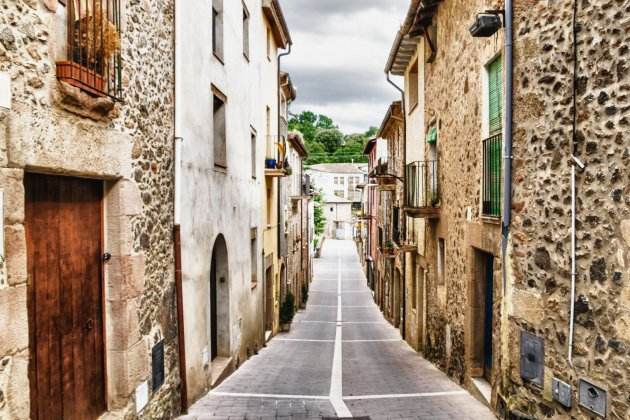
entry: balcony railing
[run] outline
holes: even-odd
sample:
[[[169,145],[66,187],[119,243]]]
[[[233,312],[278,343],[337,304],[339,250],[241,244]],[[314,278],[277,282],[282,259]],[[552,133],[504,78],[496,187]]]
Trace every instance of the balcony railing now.
[[[122,97],[122,73],[120,24],[121,18],[120,0],[68,0],[67,5],[67,60],[57,62],[57,74],[58,78],[97,96],[105,95],[117,100]]]
[[[438,161],[418,161],[406,165],[406,176],[405,180],[406,184],[405,211],[411,215],[428,216],[435,214],[440,205],[440,193],[438,173]]]
[[[500,134],[491,137],[483,141],[483,171],[482,210],[482,215],[488,217],[500,217],[502,194],[502,156],[502,135]]]

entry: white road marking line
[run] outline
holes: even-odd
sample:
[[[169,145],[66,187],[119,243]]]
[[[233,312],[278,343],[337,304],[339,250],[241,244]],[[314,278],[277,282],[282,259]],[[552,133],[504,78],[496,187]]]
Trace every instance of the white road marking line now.
[[[371,293],[371,291],[359,290],[354,290],[338,291],[318,290],[309,290],[309,293],[321,293],[336,294],[340,293],[345,294],[354,294],[367,293]]]
[[[343,371],[342,366],[342,313],[341,288],[341,257],[338,253],[338,288],[337,323],[334,350],[331,379],[330,394],[330,401],[338,417],[351,417],[352,415],[343,400],[342,379],[342,375]]]
[[[281,338],[277,338],[273,341],[278,341],[297,342],[321,342],[334,343],[335,341],[336,340],[314,339],[299,339]]]
[[[349,340],[343,340],[343,342],[350,343],[360,343],[367,342],[365,343],[372,342],[398,342],[405,341],[401,338],[397,339],[377,339]]]
[[[408,398],[415,398],[432,397],[447,396],[464,395],[468,392],[463,390],[459,390],[457,391],[451,391],[435,392],[423,393],[401,394],[389,394],[375,395],[353,396],[348,396],[342,398],[345,400],[358,400],[381,399]]]
[[[390,325],[385,321],[341,321],[342,324],[377,324]],[[297,320],[299,321],[294,321],[294,323],[317,323],[336,324],[340,324],[340,322],[336,321],[331,321],[311,320]]]
[[[329,396],[298,395],[282,394],[268,394],[246,393],[223,392],[219,391],[210,391],[209,394],[219,396],[237,397],[260,398],[285,399],[301,399],[324,400],[328,400]]]

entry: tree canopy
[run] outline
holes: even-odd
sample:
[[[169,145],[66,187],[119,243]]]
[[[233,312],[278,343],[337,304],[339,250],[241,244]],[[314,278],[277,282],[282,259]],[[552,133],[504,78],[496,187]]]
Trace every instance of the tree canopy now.
[[[346,135],[342,133],[332,119],[326,115],[316,114],[310,111],[305,111],[300,114],[291,118],[289,122],[289,130],[300,132],[303,136],[309,156],[305,164],[310,165],[322,163],[340,163],[344,162],[367,163],[367,156],[363,155],[364,148],[368,140],[374,137],[377,131],[377,127],[370,127],[366,132]]]

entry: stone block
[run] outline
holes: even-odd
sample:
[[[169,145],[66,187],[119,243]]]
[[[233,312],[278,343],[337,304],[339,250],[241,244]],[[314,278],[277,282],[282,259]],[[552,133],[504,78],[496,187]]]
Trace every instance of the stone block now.
[[[108,217],[123,216],[131,216],[139,214],[142,212],[142,201],[140,191],[137,185],[134,181],[124,179],[113,183],[107,188],[106,196]]]
[[[512,293],[511,312],[511,316],[525,320],[529,324],[536,326],[540,326],[543,320],[544,313],[542,299],[540,295],[528,291],[517,289],[515,288]]]
[[[617,318],[615,322],[615,327],[617,331],[618,337],[623,340],[630,342],[630,311],[622,311]]]
[[[107,306],[107,328],[108,346],[111,350],[124,351],[128,350],[131,344],[135,343],[140,339],[138,313],[138,304],[136,299],[128,299],[130,300],[112,301],[108,301]]]
[[[148,378],[151,370],[150,365],[149,347],[147,342],[145,339],[141,339],[128,350],[128,382],[131,389],[135,389],[137,385]]]
[[[621,233],[627,247],[630,247],[630,219],[626,219],[628,220],[623,220],[620,225]]]
[[[5,250],[7,281],[10,286],[13,286],[26,283],[27,279],[27,257],[26,242],[24,226],[20,224],[5,226]]]
[[[124,300],[140,296],[144,289],[145,259],[143,254],[114,256],[105,266],[108,299],[113,301]]]
[[[131,220],[131,217],[127,216],[114,216],[107,219],[106,228],[107,232],[106,251],[116,256],[133,254],[133,249],[134,237]]]
[[[108,350],[108,381],[109,387],[108,391],[110,408],[115,409],[123,408],[127,403],[130,396],[140,382],[147,379],[150,371],[150,361],[146,339],[141,339],[129,349],[124,351],[112,350]]]
[[[18,223],[23,223],[24,219],[24,200],[25,194],[23,182],[23,170],[19,169],[2,168],[0,171],[0,189],[4,191],[4,223],[8,225]]]
[[[57,9],[57,6],[58,0],[43,0],[44,6],[51,12],[55,13]]]
[[[109,405],[111,409],[116,409],[124,407],[131,392],[127,379],[127,351],[120,351],[108,350],[107,355],[108,377],[108,389]]]
[[[4,386],[0,390],[3,392],[6,403],[5,407],[0,406],[0,418],[5,418],[15,420],[28,420],[30,417],[30,399],[28,375],[28,349],[2,360],[4,365],[0,368],[0,386]]]
[[[15,352],[24,349],[28,347],[28,328],[27,295],[27,289],[26,285],[16,287],[12,287],[0,290],[0,325],[2,326],[0,330],[0,356]]]

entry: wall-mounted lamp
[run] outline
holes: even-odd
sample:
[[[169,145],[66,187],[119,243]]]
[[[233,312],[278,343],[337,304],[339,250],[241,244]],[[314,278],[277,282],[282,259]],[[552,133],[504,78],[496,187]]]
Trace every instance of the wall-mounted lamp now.
[[[502,26],[501,18],[498,16],[505,12],[502,10],[490,10],[477,15],[474,24],[468,29],[473,37],[489,37],[495,34]]]
[[[9,74],[4,72],[0,72],[0,108],[8,110],[12,109],[11,108],[11,78]]]

